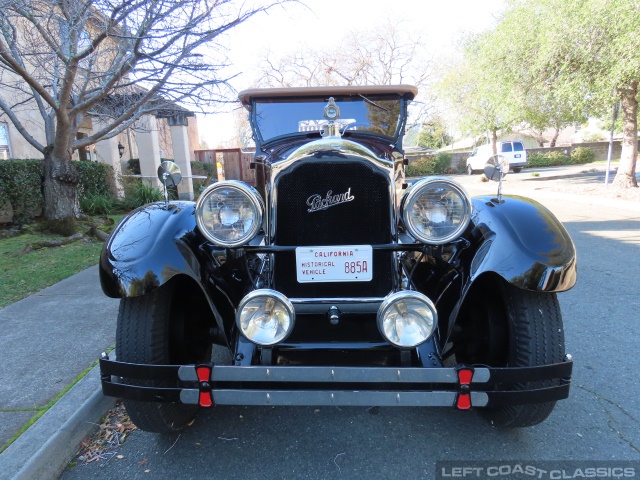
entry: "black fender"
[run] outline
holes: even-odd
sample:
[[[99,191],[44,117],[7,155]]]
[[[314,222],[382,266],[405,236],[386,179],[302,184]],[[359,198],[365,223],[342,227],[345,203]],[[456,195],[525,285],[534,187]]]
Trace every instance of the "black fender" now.
[[[193,247],[196,237],[195,202],[171,202],[168,206],[163,203],[153,203],[137,209],[124,218],[111,234],[101,253],[99,269],[101,286],[106,295],[113,298],[132,297],[143,295],[166,283],[176,275],[186,274],[202,286],[200,262]]]
[[[475,227],[474,237],[479,239],[479,244],[469,266],[469,285],[486,272],[494,272],[510,283],[522,289],[547,292],[559,292],[568,290],[575,285],[577,276],[575,247],[567,231],[557,218],[544,206],[532,199],[518,196],[504,196],[501,202],[494,201],[489,195],[473,198],[473,208],[472,223]]]
[[[464,269],[468,274],[456,277],[457,281],[450,284],[442,298],[450,298],[453,302],[443,311],[448,339],[469,291],[476,282],[483,282],[482,277],[488,274],[499,275],[507,282],[525,290],[545,292],[559,292],[568,290],[575,285],[577,277],[575,247],[567,231],[557,218],[544,206],[532,199],[519,196],[504,196],[501,203],[491,196],[481,196],[472,198],[473,206],[470,238],[471,242],[470,255],[465,262]]]

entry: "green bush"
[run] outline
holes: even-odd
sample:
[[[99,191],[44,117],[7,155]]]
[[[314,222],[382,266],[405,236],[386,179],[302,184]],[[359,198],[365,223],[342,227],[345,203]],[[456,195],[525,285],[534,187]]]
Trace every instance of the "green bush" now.
[[[11,160],[6,160],[0,161],[0,204],[9,203],[13,209],[14,221],[18,223],[22,222],[38,214],[44,205],[42,190],[43,161],[34,159],[24,160]]]
[[[127,169],[132,173],[130,174],[139,175],[141,174],[140,164],[140,160],[137,158],[132,158],[127,161]]]
[[[192,175],[205,176],[208,178],[204,179],[193,179],[193,185],[194,193],[197,195],[208,186],[209,186],[214,179],[217,179],[217,169],[215,164],[206,163],[198,162],[191,162]]]
[[[10,202],[13,211],[14,222],[20,223],[39,214],[44,206],[43,189],[43,166],[44,160],[38,159],[31,159],[25,160],[12,159],[0,161],[0,204]],[[78,172],[80,179],[78,189],[80,201],[90,195],[110,196],[114,190],[113,185],[113,170],[111,166],[101,163],[81,161],[74,161],[73,164]]]
[[[140,181],[136,181],[128,184],[125,188],[125,204],[127,208],[132,209],[151,203],[163,200],[164,198],[163,194],[159,189]]]
[[[447,173],[451,170],[451,163],[452,157],[450,153],[439,152],[437,155],[424,157],[417,160],[407,166],[405,172],[407,177],[422,176]]]
[[[80,181],[78,187],[78,195],[81,200],[88,195],[97,195],[108,196],[113,195],[114,189],[113,181],[114,175],[113,168],[109,165],[103,163],[84,161],[78,161],[74,163],[80,177]]]
[[[571,163],[570,157],[569,157],[562,151],[549,151],[551,152],[539,153],[537,152],[529,153],[526,168],[534,168],[563,165],[567,165]]]
[[[584,147],[577,147],[571,151],[570,155],[571,163],[574,164],[581,164],[590,163],[594,161],[595,156],[594,152],[590,148]]]
[[[109,215],[118,209],[117,201],[109,194],[98,193],[89,191],[84,195],[80,197],[80,205],[83,212],[92,215]]]

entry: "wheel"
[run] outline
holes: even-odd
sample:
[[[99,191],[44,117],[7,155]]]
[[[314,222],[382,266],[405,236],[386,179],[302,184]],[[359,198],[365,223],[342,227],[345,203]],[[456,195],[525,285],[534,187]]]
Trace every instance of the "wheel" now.
[[[512,171],[515,173],[520,173],[522,171],[522,167],[512,167]]]
[[[119,310],[116,335],[116,353],[118,361],[147,364],[184,364],[209,362],[211,358],[211,343],[209,339],[210,326],[201,312],[202,300],[185,288],[166,285],[142,296],[121,299]],[[198,406],[192,405],[124,400],[125,407],[133,423],[142,430],[159,433],[170,433],[183,429],[193,421],[198,411]],[[131,384],[146,386],[172,386],[170,382],[144,381],[128,379]]]
[[[555,293],[545,293],[522,290],[500,279],[477,289],[470,295],[466,317],[459,331],[466,331],[459,336],[456,352],[456,360],[465,363],[476,363],[499,367],[503,366],[522,367],[542,365],[562,362],[565,355],[563,323],[559,304]],[[545,420],[553,410],[555,401],[537,404],[508,406],[482,409],[482,414],[495,425],[503,427],[523,427],[535,425]],[[521,383],[515,389],[536,388],[555,385],[553,381]]]
[[[467,174],[469,175],[473,175],[474,171],[471,165],[469,165],[471,164],[467,165]]]

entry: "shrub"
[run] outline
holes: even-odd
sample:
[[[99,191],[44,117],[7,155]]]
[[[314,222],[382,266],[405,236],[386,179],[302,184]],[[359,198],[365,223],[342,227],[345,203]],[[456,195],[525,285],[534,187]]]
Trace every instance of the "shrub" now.
[[[43,161],[35,159],[27,160],[4,160],[0,162],[0,204],[10,203],[14,216],[14,222],[19,223],[39,214],[44,204],[42,189]]]
[[[213,180],[217,178],[217,169],[215,164],[206,163],[200,162],[191,162],[192,175],[205,176],[208,178],[204,179],[193,179],[193,184],[194,192],[196,195],[210,185]]]
[[[549,151],[551,152],[539,153],[531,153],[528,155],[527,168],[544,167],[570,164],[570,158],[562,151]]]
[[[571,151],[570,155],[571,163],[574,164],[581,164],[590,163],[594,161],[595,156],[594,152],[590,148],[584,147],[577,147]]]
[[[417,160],[406,167],[406,176],[410,177],[415,176],[423,176],[447,173],[451,168],[451,163],[452,157],[450,153],[439,152],[437,155],[424,157]]]
[[[154,202],[160,201],[164,199],[163,193],[158,189],[140,181],[136,181],[128,184],[125,188],[125,203],[128,208],[133,209]]]
[[[80,181],[78,187],[78,193],[80,200],[89,195],[94,195],[108,196],[112,195],[115,189],[113,182],[114,175],[113,168],[109,165],[102,163],[83,161],[78,161],[74,163],[80,177]]]
[[[111,195],[99,193],[89,192],[80,198],[80,204],[82,211],[90,215],[109,215],[117,209],[117,203]]]
[[[140,175],[141,173],[140,164],[140,160],[137,158],[132,158],[128,160],[127,164],[127,168],[132,174],[136,175]]]

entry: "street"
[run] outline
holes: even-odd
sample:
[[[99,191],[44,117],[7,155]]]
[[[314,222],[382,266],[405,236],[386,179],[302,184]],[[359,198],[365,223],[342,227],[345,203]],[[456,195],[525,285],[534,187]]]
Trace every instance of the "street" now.
[[[445,460],[514,460],[526,462],[545,460],[640,460],[640,415],[637,408],[640,389],[637,373],[640,338],[637,332],[640,307],[638,276],[640,269],[640,204],[600,202],[596,198],[541,192],[514,175],[504,184],[503,193],[531,196],[545,205],[565,224],[577,247],[579,271],[578,284],[573,290],[559,295],[564,317],[567,352],[572,354],[575,362],[570,399],[558,403],[550,418],[536,427],[518,430],[501,430],[490,425],[477,412],[459,412],[452,409],[358,408],[219,407],[203,411],[192,427],[177,435],[165,436],[136,431],[128,437],[115,456],[104,463],[97,462],[68,469],[60,478],[64,480],[87,479],[131,479],[146,478],[169,479],[283,479],[366,478],[371,480],[397,478],[415,479],[435,477],[435,462]],[[496,192],[497,184],[479,183],[478,176],[459,179],[472,194]]]

